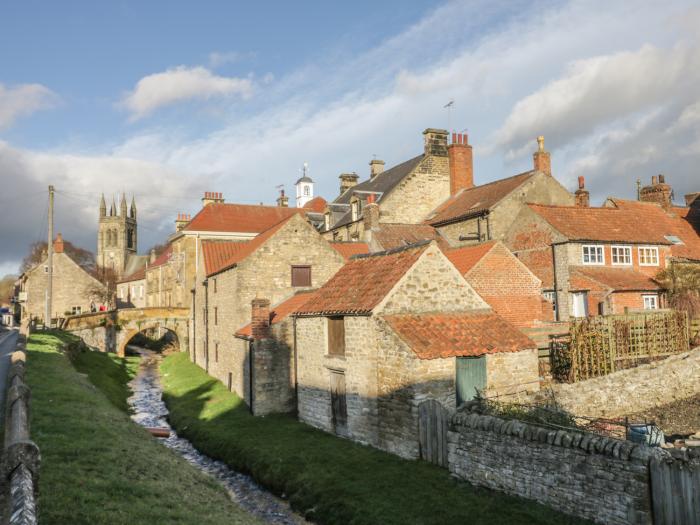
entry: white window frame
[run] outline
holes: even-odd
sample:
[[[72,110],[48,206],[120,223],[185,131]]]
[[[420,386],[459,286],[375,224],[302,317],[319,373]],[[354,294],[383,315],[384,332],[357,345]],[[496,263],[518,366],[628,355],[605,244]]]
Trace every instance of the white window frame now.
[[[632,247],[627,245],[612,245],[611,248],[611,261],[612,265],[621,266],[631,266],[633,262],[632,261]],[[623,253],[626,253],[627,258],[629,262],[615,262],[615,251],[623,250]]]
[[[140,286],[139,292],[140,290],[140,298],[143,298],[144,294],[144,287],[142,283]]]
[[[659,266],[659,251],[658,247],[654,246],[639,246],[638,249],[638,257],[640,266]],[[649,250],[649,253],[655,254],[655,262],[642,262],[642,254],[644,250]]]
[[[358,220],[360,215],[360,201],[358,200],[355,200],[351,201],[351,219],[353,222]]]
[[[330,217],[330,213],[325,213],[324,216],[324,224],[325,228],[327,231],[330,230],[330,223],[331,219]]]
[[[642,295],[643,302],[643,306],[644,310],[659,310],[659,296],[656,294],[648,294],[646,295]]]
[[[596,244],[587,244],[581,246],[582,264],[585,265],[605,265],[605,252],[604,245]],[[595,249],[596,253],[599,249],[600,253],[601,260],[594,262],[586,261],[586,255],[585,253],[586,249],[591,249],[591,248]]]

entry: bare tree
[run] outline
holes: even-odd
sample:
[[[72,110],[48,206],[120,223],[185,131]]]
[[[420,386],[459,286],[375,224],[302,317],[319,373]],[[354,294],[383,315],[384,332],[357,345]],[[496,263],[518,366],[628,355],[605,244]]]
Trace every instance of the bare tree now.
[[[5,275],[0,281],[0,304],[9,303],[14,294],[14,284],[17,279],[17,277],[13,275]]]
[[[80,266],[87,271],[92,271],[95,267],[95,261],[94,254],[88,250],[76,246],[69,242],[64,240],[64,252]],[[37,241],[30,245],[29,253],[24,258],[20,267],[20,272],[24,272],[43,262],[47,252],[47,242],[43,241]]]
[[[700,316],[700,265],[688,263],[675,263],[660,271],[656,278],[666,292],[668,303],[672,308],[679,310],[686,311],[691,318]]]
[[[99,267],[95,272],[91,272],[100,284],[95,283],[86,289],[86,294],[94,300],[106,305],[110,309],[116,307],[116,284],[118,280],[118,275],[113,268]]]

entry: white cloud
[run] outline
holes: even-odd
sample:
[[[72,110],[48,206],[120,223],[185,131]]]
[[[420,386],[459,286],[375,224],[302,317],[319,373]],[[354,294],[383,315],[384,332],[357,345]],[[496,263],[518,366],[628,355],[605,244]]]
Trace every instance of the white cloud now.
[[[252,52],[227,51],[229,52],[213,52],[209,54],[208,61],[210,68],[217,68],[224,65],[236,63],[245,60],[253,58],[256,54]]]
[[[238,95],[244,98],[251,97],[253,90],[251,79],[218,76],[201,66],[195,67],[179,66],[163,72],[149,75],[139,80],[133,91],[127,94],[122,101],[123,106],[131,113],[131,120],[137,120],[162,107],[193,99],[206,99]]]
[[[59,98],[50,90],[41,84],[24,84],[11,88],[0,84],[0,129],[6,128],[12,125],[17,118],[29,115],[42,109],[53,107]]]

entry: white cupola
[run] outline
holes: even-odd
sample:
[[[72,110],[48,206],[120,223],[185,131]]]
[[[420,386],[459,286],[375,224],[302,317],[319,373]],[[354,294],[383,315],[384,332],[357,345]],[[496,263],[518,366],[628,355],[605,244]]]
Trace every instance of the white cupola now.
[[[295,184],[296,190],[296,207],[301,208],[314,197],[313,190],[313,180],[308,175],[308,164],[304,162],[303,169],[303,176],[297,180]]]

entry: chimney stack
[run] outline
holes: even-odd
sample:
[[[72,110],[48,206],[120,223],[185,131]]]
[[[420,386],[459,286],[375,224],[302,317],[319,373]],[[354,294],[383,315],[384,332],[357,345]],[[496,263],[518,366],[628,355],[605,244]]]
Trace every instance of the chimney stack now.
[[[431,156],[429,155],[446,157],[448,155],[447,150],[448,134],[447,130],[431,128],[427,128],[423,133],[424,137],[424,152],[426,156]]]
[[[339,176],[340,182],[340,194],[342,195],[346,191],[351,188],[357,185],[359,177],[356,173],[344,173]]]
[[[363,225],[365,234],[365,238],[369,243],[370,237],[369,232],[371,232],[379,227],[380,209],[379,205],[376,202],[376,195],[370,192],[367,197],[366,203],[363,210]]]
[[[472,146],[468,144],[468,134],[452,133],[452,143],[448,147],[448,154],[450,174],[450,195],[454,195],[463,189],[471,188],[474,186],[473,175],[473,157]]]
[[[251,336],[255,340],[270,338],[270,301],[267,299],[256,298],[252,300]]]
[[[288,207],[288,202],[289,198],[285,196],[284,188],[280,190],[280,195],[277,199],[276,201],[278,207]]]
[[[588,190],[585,189],[585,178],[582,176],[578,176],[578,188],[575,194],[575,200],[576,206],[581,207],[589,207],[590,196]]]
[[[537,139],[538,145],[538,149],[533,155],[534,166],[534,170],[543,172],[547,175],[552,176],[551,167],[551,158],[549,152],[545,151],[544,144],[544,136],[538,136]]]
[[[670,209],[672,206],[672,189],[669,185],[665,183],[665,175],[659,175],[657,176],[652,176],[651,185],[643,187],[640,191],[640,201],[645,202],[651,202],[659,204],[665,209]]]
[[[202,208],[210,204],[217,203],[224,203],[223,193],[218,192],[205,192],[202,201]]]
[[[376,176],[384,171],[384,167],[385,163],[383,160],[374,159],[369,162],[370,168],[370,178],[372,179]]]
[[[175,222],[176,228],[176,232],[179,232],[183,230],[191,220],[191,215],[182,213],[178,213],[177,218]]]
[[[55,240],[53,244],[53,250],[56,254],[65,252],[64,251],[64,242],[61,233],[58,233]]]

